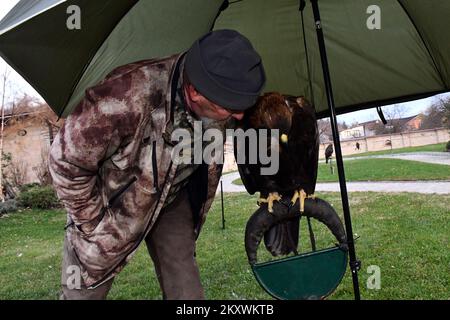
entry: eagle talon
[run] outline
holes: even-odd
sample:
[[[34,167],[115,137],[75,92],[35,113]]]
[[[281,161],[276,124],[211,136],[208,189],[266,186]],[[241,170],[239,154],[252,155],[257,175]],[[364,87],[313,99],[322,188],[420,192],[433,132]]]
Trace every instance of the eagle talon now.
[[[268,205],[268,211],[269,213],[273,213],[273,204],[275,201],[279,201],[281,200],[281,196],[276,192],[272,193],[269,193],[268,197],[266,198],[260,198],[258,201],[258,205],[261,205],[261,203],[267,203]]]
[[[291,204],[294,206],[298,199],[300,201],[299,205],[300,213],[303,213],[304,211],[305,204],[305,200],[309,198],[311,199],[315,199],[315,195],[313,194],[309,195],[302,189],[300,190],[295,192],[291,200]]]

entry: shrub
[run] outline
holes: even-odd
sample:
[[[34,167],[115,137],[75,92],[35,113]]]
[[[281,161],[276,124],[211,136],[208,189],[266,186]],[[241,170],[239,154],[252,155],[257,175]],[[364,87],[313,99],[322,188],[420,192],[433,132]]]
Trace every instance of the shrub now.
[[[449,152],[450,152],[450,141],[448,141],[446,145],[446,151]]]
[[[20,193],[18,197],[18,201],[19,205],[23,207],[27,207],[35,209],[49,209],[53,208],[60,207],[60,204],[54,190],[51,186],[30,186]]]
[[[35,182],[36,183],[33,183],[25,184],[19,187],[20,191],[21,192],[25,192],[32,188],[36,187],[40,187],[40,184]]]
[[[1,215],[17,211],[17,204],[16,200],[10,199],[11,200],[7,200],[4,202],[0,202],[0,215]]]

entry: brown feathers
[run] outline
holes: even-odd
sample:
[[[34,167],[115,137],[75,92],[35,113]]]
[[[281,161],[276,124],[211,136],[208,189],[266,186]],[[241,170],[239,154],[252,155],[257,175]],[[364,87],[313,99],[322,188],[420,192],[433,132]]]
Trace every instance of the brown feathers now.
[[[278,93],[266,93],[258,99],[258,103],[247,112],[249,121],[251,127],[256,128],[279,129],[282,131],[289,131],[291,124],[292,112],[290,107],[286,103],[284,96]]]
[[[279,129],[280,141],[278,152],[279,166],[276,173],[272,175],[262,175],[260,169],[264,166],[260,163],[237,163],[241,178],[248,192],[252,194],[259,191],[262,198],[266,198],[270,194],[278,194],[283,199],[290,199],[301,189],[307,196],[314,193],[316,183],[318,164],[319,137],[314,107],[303,97],[286,96],[273,92],[260,97],[256,105],[246,111],[240,126],[243,130],[252,129]],[[292,221],[284,222],[274,226],[265,234],[265,246],[273,255],[286,254],[290,252],[295,252],[298,242],[299,222],[298,218]],[[246,159],[249,159],[250,148],[246,147]]]
[[[260,174],[261,164],[242,163],[238,165],[242,180],[247,189],[251,193],[258,191],[265,195],[271,192],[278,192],[283,195],[291,196],[294,191],[303,188],[309,195],[314,192],[316,181],[318,161],[319,138],[314,107],[303,97],[285,96],[279,93],[272,92],[265,94],[259,98],[255,106],[247,110],[239,126],[243,129],[278,129],[280,137],[279,160],[279,169],[277,173],[271,176],[264,176]]]

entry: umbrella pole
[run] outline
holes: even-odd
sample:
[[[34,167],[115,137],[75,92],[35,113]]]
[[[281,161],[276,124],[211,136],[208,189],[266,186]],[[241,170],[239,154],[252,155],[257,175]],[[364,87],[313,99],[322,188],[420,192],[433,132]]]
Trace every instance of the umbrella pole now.
[[[360,296],[358,276],[358,271],[360,268],[361,263],[356,259],[356,255],[353,237],[353,233],[351,219],[345,175],[342,154],[340,141],[337,123],[337,119],[330,75],[326,50],[318,4],[318,0],[311,0],[312,8],[314,16],[321,61],[327,98],[330,114],[331,124],[335,149],[335,154],[339,178],[344,217],[346,230],[347,240],[349,251],[349,262],[352,273],[353,284],[355,300],[360,300]]]

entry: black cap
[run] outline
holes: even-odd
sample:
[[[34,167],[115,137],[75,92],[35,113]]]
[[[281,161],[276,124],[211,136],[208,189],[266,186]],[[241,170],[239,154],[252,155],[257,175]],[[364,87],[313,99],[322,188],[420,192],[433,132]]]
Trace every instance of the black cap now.
[[[266,81],[265,74],[261,58],[255,50],[248,39],[236,31],[232,30],[216,30],[207,34],[195,42],[186,54],[185,69],[191,83],[201,94],[214,103],[223,107],[235,110],[244,110],[254,105],[262,91]]]

